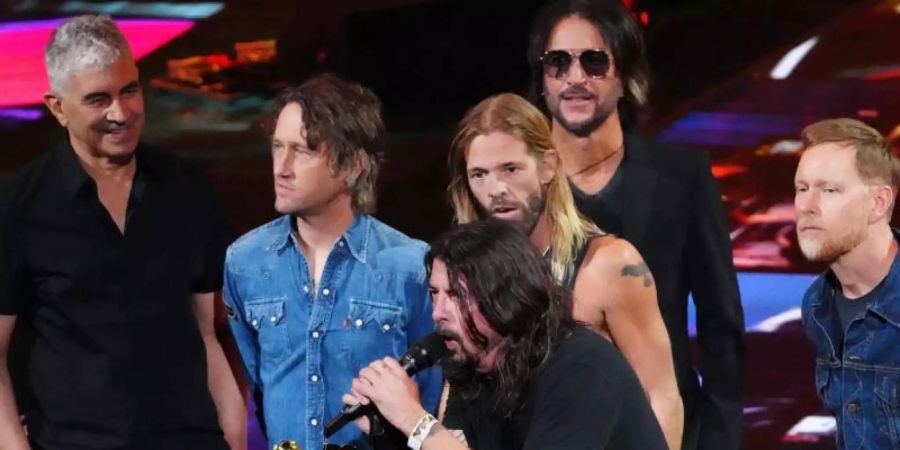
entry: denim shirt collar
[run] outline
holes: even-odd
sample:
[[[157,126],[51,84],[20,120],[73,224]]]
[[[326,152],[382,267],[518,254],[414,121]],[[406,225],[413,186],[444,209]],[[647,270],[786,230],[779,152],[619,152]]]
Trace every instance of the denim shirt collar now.
[[[898,253],[891,265],[888,273],[881,287],[882,295],[877,296],[869,306],[868,309],[894,325],[900,327],[900,253]],[[831,305],[834,301],[837,290],[840,286],[832,271],[828,270],[825,275],[823,289],[811,300],[811,306],[815,311],[823,305],[830,311]],[[900,243],[900,229],[892,228],[894,239]]]
[[[367,253],[371,223],[369,216],[362,214],[357,214],[354,218],[349,227],[339,239],[345,242],[350,253],[353,257],[363,264],[367,264]],[[290,215],[284,215],[273,223],[276,239],[267,247],[271,251],[281,252],[291,245],[296,245],[295,229],[293,225],[294,217]]]

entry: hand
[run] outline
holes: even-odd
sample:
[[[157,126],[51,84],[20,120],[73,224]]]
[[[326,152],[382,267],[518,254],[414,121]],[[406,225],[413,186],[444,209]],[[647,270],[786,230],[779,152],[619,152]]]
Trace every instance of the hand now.
[[[369,403],[369,400],[363,397],[357,397],[351,393],[347,393],[342,396],[342,403],[347,406],[350,406],[358,404],[365,404]],[[368,435],[370,431],[370,424],[367,416],[363,415],[356,419],[355,422],[357,426],[364,434]]]
[[[352,381],[350,396],[347,400],[365,404],[374,403],[384,418],[405,434],[409,434],[418,421],[426,412],[420,403],[418,388],[395,359],[389,357],[374,361],[367,367],[361,370],[358,377]],[[369,421],[365,421],[366,429]]]

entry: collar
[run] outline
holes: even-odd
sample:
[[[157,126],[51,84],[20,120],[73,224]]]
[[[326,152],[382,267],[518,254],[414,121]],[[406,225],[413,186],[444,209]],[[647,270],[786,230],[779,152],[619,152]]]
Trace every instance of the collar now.
[[[876,287],[882,294],[876,297],[869,306],[869,310],[900,328],[900,253],[898,253],[891,265],[888,273],[880,286]],[[814,297],[811,303],[812,307],[819,307],[824,304],[829,307],[834,300],[836,292],[840,287],[839,283],[830,268],[824,275],[824,284],[820,295]],[[900,242],[900,229],[892,228],[894,239]]]
[[[335,243],[344,242],[353,257],[363,264],[367,264],[367,252],[370,234],[372,226],[372,220],[368,215],[362,214],[357,214],[347,229]],[[273,225],[275,229],[275,239],[268,248],[280,253],[290,245],[298,245],[293,215],[285,215],[275,221]]]
[[[76,196],[86,184],[93,181],[81,164],[77,155],[68,138],[64,138],[56,147],[51,157],[58,172],[55,174],[64,193],[72,199]],[[160,171],[153,163],[153,159],[147,156],[146,151],[140,151],[143,146],[139,144],[135,151],[136,170],[133,183],[142,191],[141,187],[145,181],[160,181]]]

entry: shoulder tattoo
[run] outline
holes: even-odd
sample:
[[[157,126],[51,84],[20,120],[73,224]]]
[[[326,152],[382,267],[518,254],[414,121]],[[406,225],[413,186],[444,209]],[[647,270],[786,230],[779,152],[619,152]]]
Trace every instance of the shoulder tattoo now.
[[[622,276],[643,277],[643,281],[644,287],[650,287],[653,283],[651,274],[649,269],[645,262],[642,261],[638,264],[631,264],[623,266],[621,273]]]

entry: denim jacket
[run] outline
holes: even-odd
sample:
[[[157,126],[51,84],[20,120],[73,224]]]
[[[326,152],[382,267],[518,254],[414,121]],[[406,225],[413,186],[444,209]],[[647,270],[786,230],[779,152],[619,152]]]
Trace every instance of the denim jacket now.
[[[815,382],[817,391],[825,407],[836,416],[838,427],[837,444],[840,449],[886,449],[900,450],[900,258],[895,258],[880,290],[880,295],[873,299],[865,312],[851,320],[847,328],[844,341],[840,342],[840,322],[834,305],[836,289],[841,288],[830,271],[817,278],[805,294],[802,307],[803,325],[815,348],[816,358]],[[895,239],[899,240],[898,231],[894,230]]]
[[[231,326],[250,384],[262,392],[262,404],[269,446],[286,439],[294,440],[305,449],[322,449],[324,424],[341,411],[341,396],[349,390],[352,379],[373,360],[386,356],[400,357],[412,343],[433,330],[431,302],[425,278],[424,256],[426,244],[410,238],[369,216],[358,215],[343,236],[337,241],[328,257],[318,286],[313,287],[306,260],[299,250],[291,222],[293,216],[284,216],[249,232],[229,247],[226,258],[224,296]],[[441,371],[433,368],[419,374],[416,378],[425,409],[435,410],[441,389]],[[357,427],[352,422],[330,438],[331,443],[355,443],[362,448],[369,448]]]

